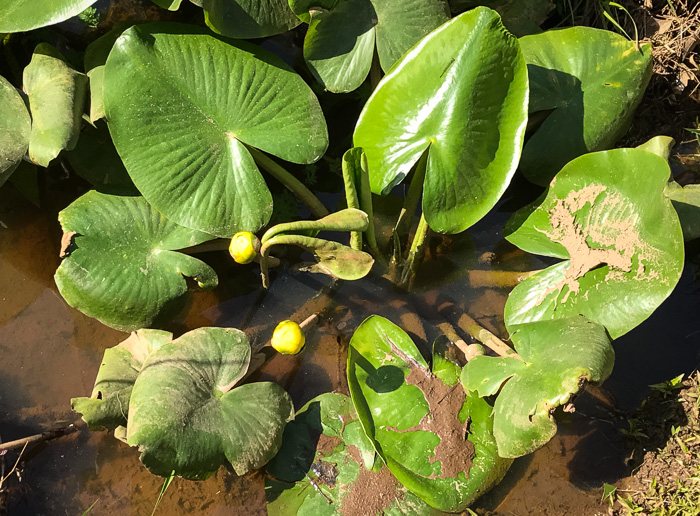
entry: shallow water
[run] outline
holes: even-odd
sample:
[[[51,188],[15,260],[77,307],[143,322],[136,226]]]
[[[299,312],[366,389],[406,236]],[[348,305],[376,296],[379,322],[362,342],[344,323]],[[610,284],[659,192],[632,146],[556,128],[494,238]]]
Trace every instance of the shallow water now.
[[[78,195],[75,185],[60,182],[48,186],[43,211],[21,198],[10,184],[0,190],[0,436],[5,442],[78,420],[70,408],[70,398],[90,393],[104,349],[120,342],[127,334],[110,329],[67,306],[57,292],[52,276],[59,263],[60,230],[55,214]],[[599,504],[602,482],[613,482],[627,474],[625,445],[618,430],[625,418],[619,410],[632,410],[648,391],[648,385],[694,369],[698,363],[700,284],[697,279],[700,245],[688,246],[685,272],[673,295],[646,323],[614,343],[617,355],[615,370],[603,389],[593,389],[579,397],[575,414],[562,414],[559,433],[547,446],[532,455],[517,460],[503,482],[475,504],[476,508],[512,515],[547,514],[595,514],[606,509]],[[290,392],[298,408],[319,393],[335,390],[345,391],[345,350],[353,330],[368,314],[379,313],[404,327],[422,347],[438,335],[430,306],[451,302],[502,336],[501,316],[508,289],[471,288],[459,272],[470,268],[524,270],[545,266],[537,257],[525,255],[503,241],[499,231],[510,212],[502,206],[463,235],[452,240],[431,239],[431,256],[419,272],[418,293],[410,298],[395,291],[380,277],[342,285],[333,298],[337,304],[332,317],[307,335],[307,350],[301,357],[275,356],[255,377],[277,380]],[[138,462],[138,453],[106,433],[90,433],[84,426],[79,432],[29,448],[21,458],[21,483],[16,477],[9,481],[10,515],[79,515],[95,502],[90,514],[150,515],[163,481],[149,474]],[[221,287],[213,292],[198,294],[169,329],[178,334],[201,325],[246,327],[255,345],[264,343],[278,320],[288,317],[329,282],[324,277],[278,272],[268,293],[259,288],[255,265],[238,270],[221,257],[211,253],[202,256],[220,270]],[[266,514],[263,475],[257,472],[240,478],[222,469],[212,478],[202,483],[175,480],[160,505],[159,514]],[[15,463],[17,452],[5,456],[8,467]]]

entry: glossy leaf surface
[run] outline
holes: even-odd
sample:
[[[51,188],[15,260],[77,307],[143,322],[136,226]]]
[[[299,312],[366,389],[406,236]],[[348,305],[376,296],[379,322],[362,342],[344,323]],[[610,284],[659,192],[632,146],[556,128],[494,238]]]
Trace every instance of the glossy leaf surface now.
[[[5,33],[22,32],[61,22],[78,14],[98,0],[42,0],[39,6],[35,0],[3,0],[0,4],[0,31]]]
[[[493,431],[501,457],[516,457],[531,453],[545,444],[556,434],[557,426],[552,414],[555,408],[568,402],[574,394],[580,391],[585,382],[601,383],[611,374],[614,363],[614,352],[604,327],[580,316],[550,321],[544,321],[513,326],[512,341],[521,358],[478,356],[469,361],[462,371],[461,380],[466,389],[476,391],[482,396],[498,395],[494,407]]]
[[[23,100],[21,96],[7,80],[0,76],[0,186],[2,186],[15,169],[26,153],[28,148],[31,129],[31,119]]]
[[[427,515],[438,513],[403,487],[381,462],[374,464],[375,450],[365,435],[351,401],[347,396],[336,393],[325,393],[313,399],[297,412],[295,419],[286,426],[281,450],[267,466],[267,471],[271,478],[266,479],[266,493],[269,513],[282,516],[363,514],[370,515]]]
[[[30,63],[24,70],[23,79],[24,90],[27,94],[32,118],[32,125],[29,146],[29,156],[36,163],[45,167],[64,149],[69,150],[74,148],[78,140],[87,90],[87,77],[73,69],[58,52],[55,48],[48,44],[42,43],[36,47]]]
[[[202,0],[201,4],[205,11],[205,21],[210,28],[218,33],[231,38],[246,39],[268,37],[288,31],[301,23],[291,10],[287,0]]]
[[[253,383],[235,387],[245,374],[250,362],[250,346],[244,332],[229,328],[201,328],[189,332],[171,343],[164,344],[146,360],[136,380],[132,391],[127,428],[127,440],[130,445],[139,447],[143,464],[154,474],[168,477],[171,473],[191,479],[202,479],[211,475],[227,460],[237,474],[242,475],[263,465],[275,455],[281,443],[284,426],[293,416],[293,406],[288,394],[277,384],[266,382]]]
[[[294,12],[309,25],[304,44],[304,57],[311,71],[326,89],[333,92],[347,92],[358,88],[368,75],[376,46],[381,68],[387,72],[401,56],[405,52],[431,31],[449,19],[447,6],[443,0],[405,0],[401,2],[390,0],[290,0],[289,4]]]
[[[634,42],[612,32],[586,27],[573,27],[520,38],[520,43],[527,62],[531,88],[529,110],[531,117],[548,114],[525,144],[519,168],[529,180],[540,185],[546,185],[563,166],[576,157],[588,152],[608,149],[624,134],[651,76],[652,59],[650,46],[645,44],[640,51],[636,50]]]
[[[249,145],[296,163],[309,163],[318,159],[327,147],[327,134],[325,121],[316,97],[300,77],[275,57],[253,46],[236,47],[209,35],[194,32],[196,28],[172,24],[148,24],[130,28],[118,40],[106,63],[104,85],[105,106],[114,143],[134,183],[151,205],[178,224],[227,238],[240,230],[256,231],[270,219],[273,198],[248,149]]]
[[[72,409],[81,414],[91,430],[99,430],[103,429],[114,430],[121,426],[126,427],[127,423],[129,402],[133,385],[146,359],[152,353],[164,344],[172,341],[172,334],[166,331],[142,329],[131,334],[127,339],[116,346],[105,350],[92,393],[90,397],[72,398],[71,403]]]
[[[188,289],[185,276],[195,278],[202,289],[212,289],[219,283],[216,274],[209,266],[197,259],[174,251],[192,246],[211,239],[210,235],[182,227],[166,219],[152,208],[143,198],[102,194],[91,190],[60,213],[59,218],[64,232],[62,252],[67,255],[56,272],[55,280],[61,294],[71,306],[111,327],[125,331],[154,326],[182,307]]]
[[[363,322],[352,337],[348,359],[348,379],[353,402],[366,433],[389,468],[403,485],[437,509],[451,512],[463,510],[478,496],[500,480],[511,462],[498,457],[491,431],[491,407],[483,400],[475,396],[467,397],[459,384],[453,385],[446,384],[431,372],[419,351],[406,333],[389,321],[378,316],[372,316]]]
[[[402,181],[424,152],[428,152],[423,198],[423,211],[432,230],[444,233],[459,233],[483,217],[501,196],[515,171],[522,145],[527,117],[528,88],[526,67],[516,39],[506,32],[495,12],[485,8],[478,8],[451,20],[433,32],[405,54],[380,83],[363,110],[354,133],[354,144],[363,148],[368,160],[372,192],[384,194]]]
[[[657,155],[638,149],[617,149],[582,156],[568,164],[554,179],[543,200],[517,211],[505,227],[506,238],[523,250],[566,260],[524,280],[511,293],[505,306],[505,320],[507,327],[527,322],[560,318],[581,314],[607,328],[613,339],[623,335],[647,318],[673,290],[681,275],[684,258],[682,232],[675,210],[663,193],[670,171],[667,162]]]

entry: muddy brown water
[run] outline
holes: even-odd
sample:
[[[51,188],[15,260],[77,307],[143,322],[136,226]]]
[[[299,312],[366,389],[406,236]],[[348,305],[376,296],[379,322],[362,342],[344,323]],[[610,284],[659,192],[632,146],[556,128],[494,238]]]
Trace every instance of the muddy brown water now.
[[[21,197],[11,184],[0,189],[0,438],[9,441],[79,420],[70,409],[70,397],[89,395],[105,348],[118,344],[127,334],[111,329],[69,307],[58,294],[52,276],[59,263],[60,230],[55,214],[77,196],[75,190],[56,188],[42,211]],[[648,385],[694,369],[698,364],[700,284],[697,279],[700,245],[688,245],[685,272],[674,293],[647,322],[614,343],[618,362],[605,387],[580,396],[574,414],[561,414],[559,434],[545,447],[532,455],[517,460],[503,482],[476,503],[473,509],[507,515],[553,514],[590,515],[606,511],[600,503],[602,482],[614,482],[628,473],[625,463],[626,450],[619,428],[624,426],[624,411],[631,411],[648,392]],[[345,348],[354,328],[369,314],[378,313],[405,327],[422,347],[439,334],[429,316],[417,318],[414,305],[452,302],[493,331],[503,335],[502,315],[508,289],[473,288],[459,272],[468,268],[526,270],[546,265],[536,257],[525,255],[503,241],[500,229],[510,213],[503,204],[483,221],[455,240],[431,239],[431,257],[420,270],[419,292],[413,299],[400,295],[378,277],[342,285],[334,297],[339,306],[332,320],[309,332],[307,349],[301,357],[276,356],[257,374],[257,378],[277,380],[290,392],[298,408],[314,396],[332,390],[345,391]],[[9,515],[79,515],[94,503],[90,515],[150,515],[163,481],[142,468],[136,451],[104,432],[90,432],[83,427],[79,432],[26,449],[21,461],[21,480],[14,475],[9,481]],[[254,265],[237,271],[221,258],[210,254],[202,256],[216,266],[224,263],[219,290],[197,294],[169,329],[178,334],[197,326],[244,326],[252,330],[257,343],[267,339],[275,322],[289,316],[328,282],[325,278],[308,274],[276,273],[269,293],[261,290]],[[214,477],[201,483],[176,480],[166,493],[157,513],[171,515],[265,514],[264,476],[256,472],[240,478],[222,468]],[[9,468],[17,458],[16,450],[5,456]]]

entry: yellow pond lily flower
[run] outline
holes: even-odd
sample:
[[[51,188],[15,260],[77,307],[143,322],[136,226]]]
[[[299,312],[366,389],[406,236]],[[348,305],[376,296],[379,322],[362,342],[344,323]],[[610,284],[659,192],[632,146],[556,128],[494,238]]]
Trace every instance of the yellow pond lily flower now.
[[[253,261],[257,255],[260,245],[258,238],[252,233],[247,231],[243,231],[235,234],[232,238],[229,247],[229,252],[235,261],[240,264],[247,264]]]
[[[297,322],[286,320],[279,323],[275,329],[271,340],[271,344],[274,349],[280,353],[285,354],[297,354],[302,350],[305,344],[305,334]]]

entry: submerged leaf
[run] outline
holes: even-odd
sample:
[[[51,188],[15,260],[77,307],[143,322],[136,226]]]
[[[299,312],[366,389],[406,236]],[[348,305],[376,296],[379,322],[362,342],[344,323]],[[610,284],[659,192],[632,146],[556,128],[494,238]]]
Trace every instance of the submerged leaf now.
[[[80,131],[88,81],[85,75],[74,70],[64,59],[55,48],[48,44],[42,43],[36,47],[30,63],[25,69],[23,76],[24,89],[27,94],[32,118],[31,136],[29,143],[29,156],[36,163],[45,167],[64,149],[71,150],[76,146]]]
[[[241,475],[262,466],[274,456],[280,447],[285,424],[294,417],[292,401],[284,390],[274,383],[264,382],[235,386],[247,372],[250,360],[250,346],[244,332],[229,328],[201,328],[189,332],[171,343],[164,344],[146,360],[136,380],[132,391],[127,428],[127,440],[130,445],[139,447],[142,462],[152,473],[167,477],[172,473],[191,479],[204,479],[211,475],[227,460],[237,474]]]
[[[494,406],[493,432],[498,446],[498,452],[501,457],[516,457],[531,453],[545,444],[555,435],[557,428],[552,412],[558,407],[568,402],[587,382],[600,383],[611,374],[614,362],[614,352],[604,327],[581,316],[576,316],[552,321],[543,321],[513,326],[511,338],[521,358],[478,356],[469,361],[462,371],[461,381],[466,389],[477,391],[481,397],[494,395],[500,390]]]
[[[91,430],[97,430],[106,429],[114,431],[121,426],[126,427],[127,423],[129,402],[133,385],[140,371],[145,360],[162,345],[172,341],[172,334],[165,331],[145,329],[140,329],[129,336],[125,341],[114,347],[106,349],[97,376],[91,397],[72,398],[71,403],[72,409],[81,414]]]
[[[0,76],[0,186],[2,186],[19,164],[27,151],[29,143],[31,128],[31,120],[23,100],[17,91],[7,80]]]
[[[247,146],[252,146],[294,163],[312,163],[324,153],[328,143],[326,124],[317,99],[301,78],[277,58],[256,47],[242,43],[235,47],[192,26],[154,23],[131,27],[118,39],[107,61],[104,80],[104,102],[114,143],[134,183],[150,204],[175,223],[229,239],[237,231],[255,231],[268,222],[272,210],[272,196]]]
[[[41,27],[58,23],[79,14],[98,0],[42,0],[39,6],[35,0],[1,0],[0,5],[0,32],[7,33],[28,31]]]
[[[652,60],[650,44],[642,46],[641,50],[637,50],[634,42],[612,32],[586,27],[573,27],[520,38],[520,44],[527,63],[531,90],[529,109],[531,119],[540,114],[546,116],[525,144],[519,168],[530,181],[544,186],[571,160],[585,153],[610,148],[626,131],[651,76]]]
[[[182,227],[166,219],[140,197],[109,195],[91,191],[81,197],[60,213],[59,217],[64,233],[62,256],[66,256],[55,274],[55,280],[61,294],[71,306],[111,327],[125,331],[154,326],[181,307],[188,289],[185,276],[195,278],[202,289],[212,289],[219,283],[216,274],[209,266],[197,259],[174,251],[201,243],[214,238],[210,235]]]
[[[475,396],[466,396],[462,386],[446,384],[430,370],[417,348],[405,332],[384,318],[373,316],[363,322],[352,337],[348,359],[348,380],[353,402],[366,433],[389,468],[403,485],[437,509],[451,512],[464,510],[474,499],[501,480],[511,462],[498,457],[492,433],[491,407],[483,400]],[[443,369],[438,375],[445,378]]]
[[[670,172],[667,162],[659,156],[640,149],[617,149],[582,156],[569,163],[553,180],[544,198],[514,214],[505,229],[507,239],[525,251],[556,257],[565,260],[526,279],[511,292],[505,307],[505,322],[511,332],[514,325],[533,321],[562,318],[580,314],[606,327],[613,339],[626,333],[646,319],[669,296],[680,278],[684,260],[683,238],[677,215],[664,191]]]
[[[206,23],[213,31],[228,37],[240,39],[249,39],[267,37],[282,33],[292,29],[302,23],[291,10],[287,0],[202,0],[201,5],[204,10]]]
[[[433,230],[444,233],[458,233],[471,226],[489,211],[505,190],[516,168],[522,146],[527,118],[528,87],[526,65],[516,39],[504,29],[497,14],[488,8],[477,8],[445,23],[422,40],[402,57],[381,82],[363,109],[354,134],[354,145],[362,147],[367,156],[372,192],[384,195],[403,180],[424,153],[428,154],[423,196],[423,209],[427,222]]]

